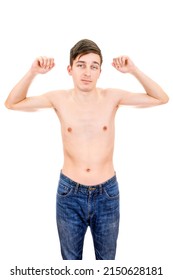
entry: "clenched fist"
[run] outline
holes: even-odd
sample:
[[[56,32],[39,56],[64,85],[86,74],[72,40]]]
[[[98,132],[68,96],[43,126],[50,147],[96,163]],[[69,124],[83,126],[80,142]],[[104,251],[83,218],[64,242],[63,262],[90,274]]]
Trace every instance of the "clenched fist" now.
[[[121,57],[114,58],[112,64],[112,66],[116,68],[119,71],[123,73],[132,73],[135,68],[136,68],[134,64],[131,59],[127,56],[119,56]]]
[[[32,65],[31,70],[35,73],[44,74],[50,71],[55,65],[54,60],[53,58],[49,58],[44,56],[39,56],[41,57],[36,58]]]

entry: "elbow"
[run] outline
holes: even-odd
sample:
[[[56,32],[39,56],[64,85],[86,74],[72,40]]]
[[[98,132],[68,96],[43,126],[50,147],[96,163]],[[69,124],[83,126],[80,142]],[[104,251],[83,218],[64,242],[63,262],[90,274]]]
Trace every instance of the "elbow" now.
[[[165,104],[169,102],[169,97],[167,95],[161,100],[161,104]]]
[[[163,105],[169,102],[169,98],[167,94],[165,93],[162,95],[163,96],[158,99],[159,100],[159,104],[162,105]]]
[[[9,103],[8,103],[7,99],[4,104],[7,109],[13,110],[13,105]]]
[[[4,104],[7,109],[11,109],[11,106],[10,105],[6,100]]]

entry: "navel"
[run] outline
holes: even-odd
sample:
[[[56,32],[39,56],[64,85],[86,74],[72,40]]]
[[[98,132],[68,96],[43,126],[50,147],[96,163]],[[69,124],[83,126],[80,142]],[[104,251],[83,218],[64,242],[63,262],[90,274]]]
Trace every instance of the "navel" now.
[[[67,130],[69,133],[72,132],[72,128],[70,127],[68,127]]]
[[[90,172],[91,170],[92,169],[88,168],[87,167],[86,172]]]
[[[105,132],[107,130],[107,126],[104,126],[103,129]]]

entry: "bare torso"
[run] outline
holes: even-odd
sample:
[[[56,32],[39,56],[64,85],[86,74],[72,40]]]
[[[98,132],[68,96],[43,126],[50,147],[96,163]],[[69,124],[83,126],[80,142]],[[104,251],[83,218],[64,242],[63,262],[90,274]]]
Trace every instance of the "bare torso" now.
[[[64,162],[62,172],[76,182],[87,185],[93,185],[101,183],[112,177],[115,173],[113,165],[114,135],[114,119],[117,107],[111,98],[109,98],[104,90],[98,89],[98,98],[97,98],[89,102],[80,102],[75,99],[71,91],[64,91],[59,100],[59,99],[54,98],[54,106],[57,114],[60,120],[64,152]]]

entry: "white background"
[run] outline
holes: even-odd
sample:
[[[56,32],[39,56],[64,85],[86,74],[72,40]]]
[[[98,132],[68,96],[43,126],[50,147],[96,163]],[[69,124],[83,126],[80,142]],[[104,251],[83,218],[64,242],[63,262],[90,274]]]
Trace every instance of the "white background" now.
[[[37,268],[64,267],[64,263],[76,268],[115,266],[162,266],[164,276],[145,276],[139,279],[172,279],[173,274],[171,270],[173,246],[172,238],[173,234],[172,217],[173,210],[172,197],[173,150],[172,145],[173,141],[172,130],[173,113],[172,94],[173,90],[172,75],[173,56],[172,29],[173,24],[171,0],[143,1],[131,0],[84,1],[76,0],[38,0],[32,1],[10,0],[0,2],[0,161],[0,219],[1,223],[0,238],[1,272],[5,279],[12,279],[9,270],[15,266],[22,268],[33,266]],[[95,261],[92,241],[89,228],[85,240],[83,262],[62,261],[61,257],[55,217],[55,199],[59,173],[63,162],[60,126],[54,111],[48,110],[33,113],[15,112],[7,110],[4,106],[4,102],[11,89],[27,71],[35,58],[40,55],[53,56],[57,65],[49,74],[37,77],[30,89],[29,95],[37,95],[53,89],[68,88],[72,86],[71,78],[67,73],[66,68],[69,62],[69,50],[77,41],[84,38],[94,40],[102,50],[104,61],[98,86],[105,87],[116,87],[137,92],[143,90],[141,86],[132,76],[119,73],[111,66],[112,58],[124,54],[130,56],[137,66],[162,86],[170,97],[169,103],[163,106],[147,109],[121,108],[117,114],[116,125],[115,153],[114,158],[121,194],[121,218],[116,261]],[[33,278],[26,275],[24,280]],[[49,279],[45,276],[40,279]]]

